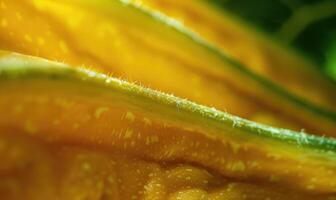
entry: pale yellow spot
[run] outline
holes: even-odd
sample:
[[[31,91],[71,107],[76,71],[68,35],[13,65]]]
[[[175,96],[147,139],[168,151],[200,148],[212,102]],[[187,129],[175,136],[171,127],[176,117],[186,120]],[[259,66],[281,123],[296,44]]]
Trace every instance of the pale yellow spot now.
[[[271,175],[270,178],[270,182],[275,182],[279,180],[279,177],[275,175]]]
[[[227,186],[226,191],[230,191],[229,192],[233,190],[237,185],[235,183],[231,183]]]
[[[114,177],[110,175],[107,177],[108,182],[113,183],[115,182]]]
[[[56,104],[61,106],[65,108],[70,108],[73,104],[73,103],[66,100],[67,99],[58,98],[54,100],[56,101],[55,102]]]
[[[7,6],[4,1],[1,1],[0,6],[1,9],[7,9]]]
[[[307,188],[308,190],[312,190],[316,188],[315,187],[314,185],[308,185]]]
[[[14,113],[16,113],[17,114],[22,112],[22,105],[15,105],[13,109]]]
[[[190,168],[187,168],[186,170],[187,172],[191,172],[194,171]]]
[[[78,129],[80,125],[78,123],[74,123],[73,125],[73,129]]]
[[[62,10],[72,15],[71,17],[67,19],[67,22],[69,26],[71,29],[75,29],[75,30],[84,23],[87,22],[87,18],[85,22],[84,19],[85,21],[85,14],[81,12],[76,12],[75,14],[75,10],[69,9],[65,9],[67,10]]]
[[[82,165],[82,169],[85,171],[90,171],[91,167],[90,163],[86,162],[85,161]]]
[[[59,120],[55,119],[54,121],[53,119],[53,125],[59,125],[60,121],[59,123]]]
[[[186,200],[184,199],[191,200],[205,200],[209,199],[206,191],[204,191],[200,189],[188,189],[190,190],[179,191],[172,194],[168,199],[171,200]]]
[[[23,18],[21,14],[22,13],[16,12],[16,14],[15,14],[17,19],[20,20],[24,19]]]
[[[151,137],[147,137],[146,140],[146,145],[148,145],[152,143],[155,143],[159,141],[159,137],[157,136],[149,136]]]
[[[27,42],[32,42],[32,40],[31,36],[30,36],[26,34],[25,33],[24,38]]]
[[[59,46],[62,52],[63,51],[64,53],[68,53],[69,51],[67,44],[63,41],[60,41],[59,44]]]
[[[133,134],[133,130],[129,129],[126,129],[124,137],[125,139],[130,138],[131,138]]]
[[[241,161],[239,161],[233,164],[231,169],[233,170],[231,171],[238,171],[236,172],[240,171],[244,171],[245,169],[245,164]]]
[[[239,151],[240,147],[240,145],[235,143],[231,143],[231,146],[234,153],[237,153]]]
[[[151,126],[152,125],[152,121],[149,119],[145,117],[144,119],[143,117],[143,121],[146,126]]]
[[[148,136],[146,139],[146,145],[149,145],[150,143],[150,138]]]
[[[6,27],[8,24],[7,20],[5,19],[1,19],[1,25],[2,27]]]
[[[103,113],[108,111],[110,109],[107,107],[100,107],[96,109],[94,115],[96,119],[100,118]]]
[[[249,163],[249,166],[253,168],[259,167],[259,163],[257,161],[253,161]]]
[[[45,44],[45,40],[41,37],[38,37],[37,40],[38,45],[43,46]]]
[[[281,158],[281,156],[276,154],[267,154],[268,157],[273,159],[276,160],[280,160]]]
[[[159,140],[158,136],[151,136],[151,142],[154,143],[159,141]]]
[[[36,133],[38,130],[38,129],[31,121],[27,120],[24,125],[24,130],[29,133],[32,134]]]
[[[126,111],[125,119],[126,119],[132,122],[135,120],[135,116],[132,112],[128,111],[127,113]]]

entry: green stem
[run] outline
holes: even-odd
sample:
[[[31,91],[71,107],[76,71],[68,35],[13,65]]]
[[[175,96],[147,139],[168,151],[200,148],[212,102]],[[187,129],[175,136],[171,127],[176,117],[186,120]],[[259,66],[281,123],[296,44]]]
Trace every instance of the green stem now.
[[[279,30],[277,34],[282,38],[289,43],[293,41],[302,31],[310,25],[318,21],[334,16],[336,16],[336,1],[324,1],[322,2],[317,4],[311,5],[307,5],[303,6],[296,10],[290,18],[283,25]]]

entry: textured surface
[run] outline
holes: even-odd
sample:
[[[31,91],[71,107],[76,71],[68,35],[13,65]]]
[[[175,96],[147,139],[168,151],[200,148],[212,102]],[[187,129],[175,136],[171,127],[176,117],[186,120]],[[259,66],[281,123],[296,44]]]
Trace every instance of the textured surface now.
[[[1,146],[0,153],[3,164],[1,170],[0,190],[7,199],[19,199],[15,195],[25,195],[32,199],[44,198],[49,195],[58,197],[64,199],[114,199],[113,195],[119,195],[119,199],[132,199],[132,194],[134,199],[189,199],[215,198],[250,199],[270,198],[275,199],[317,199],[332,199],[335,195],[336,174],[335,159],[335,140],[311,136],[257,124],[225,113],[168,95],[144,88],[88,70],[69,68],[65,65],[17,55],[6,54],[7,58],[1,61],[0,82],[0,111],[7,115],[0,115]]]
[[[335,87],[312,72],[290,70],[295,68],[289,66],[276,72],[272,77],[282,78],[281,83],[285,83],[295,90],[287,93],[284,86],[258,76],[255,72],[234,61],[174,20],[129,4],[124,4],[118,1],[75,1],[47,1],[31,0],[22,2],[2,0],[2,10],[0,14],[5,23],[0,28],[1,48],[64,62],[76,66],[85,65],[128,80],[138,82],[148,87],[169,93],[249,119],[278,127],[290,128],[297,131],[304,130],[312,134],[327,135],[332,136],[336,131],[336,123],[335,104],[335,93],[330,93]],[[251,54],[259,43],[244,43],[248,41],[254,41],[255,34],[250,37],[245,31],[240,36],[241,31],[229,32],[234,38],[226,41],[238,42],[244,39],[242,43],[225,43],[235,51],[241,49],[243,54],[239,56],[239,60],[259,64],[269,60],[265,67],[284,61],[280,66],[287,66],[293,57],[281,56],[283,51],[276,51],[271,55],[277,55],[281,57],[266,56],[267,49],[261,51],[261,63],[254,60],[259,60],[258,55]],[[205,13],[201,13],[201,17],[209,16],[203,24],[213,21],[221,25],[221,18],[204,9]],[[305,66],[300,61],[294,62],[293,66]],[[228,20],[229,27],[236,27],[235,23]],[[94,29],[87,24],[95,24]],[[21,27],[26,27],[23,35]],[[189,18],[194,19],[192,13]],[[187,83],[189,87],[182,87]],[[224,28],[228,26],[222,24]]]

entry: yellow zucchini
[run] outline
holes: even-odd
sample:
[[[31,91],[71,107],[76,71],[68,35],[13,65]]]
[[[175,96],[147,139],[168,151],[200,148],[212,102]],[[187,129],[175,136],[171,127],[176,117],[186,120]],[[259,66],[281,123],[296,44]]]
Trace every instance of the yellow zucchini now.
[[[0,60],[0,114],[0,131],[0,194],[3,199],[71,199],[199,199],[306,199],[334,199],[336,194],[336,143],[334,139],[312,136],[283,129],[279,129],[259,124],[207,107],[182,99],[123,81],[84,68],[72,68],[66,65],[36,58],[2,52]]]
[[[101,0],[97,1],[89,0],[82,1],[76,0],[67,1],[63,0],[28,0],[23,2],[2,0],[0,16],[4,22],[0,30],[0,48],[68,63],[75,66],[85,65],[130,81],[134,81],[146,86],[169,93],[240,116],[245,118],[279,127],[285,127],[309,132],[314,134],[334,136],[336,129],[336,115],[333,109],[326,109],[318,106],[288,92],[283,88],[249,70],[245,66],[225,55],[215,47],[209,44],[174,20],[138,7],[125,1],[119,1]],[[313,94],[318,98],[327,99],[334,104],[333,99]]]

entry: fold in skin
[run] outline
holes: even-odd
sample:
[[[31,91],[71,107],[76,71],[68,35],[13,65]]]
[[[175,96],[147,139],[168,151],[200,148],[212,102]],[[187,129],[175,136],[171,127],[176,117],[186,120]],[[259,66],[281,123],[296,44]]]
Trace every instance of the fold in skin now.
[[[234,13],[229,13],[229,11],[222,8],[217,7],[214,2],[222,0],[196,0],[191,2],[187,1],[173,0],[130,0],[138,5],[162,12],[182,22],[188,27],[194,30],[210,42],[235,59],[242,63],[251,70],[256,73],[271,80],[297,95],[307,99],[322,107],[336,111],[336,94],[329,92],[335,89],[335,82],[327,79],[318,69],[314,64],[296,52],[288,46],[281,44],[270,37],[253,29],[253,27],[234,17]],[[327,1],[322,1],[321,4],[326,4]],[[334,6],[331,1],[329,6]],[[306,21],[304,17],[301,21]],[[291,35],[291,33],[286,34]]]
[[[127,80],[137,82],[149,87],[189,99],[198,103],[217,108],[250,120],[261,122],[279,127],[285,127],[300,131],[301,130],[314,134],[334,136],[336,132],[336,114],[330,110],[321,108],[287,92],[282,88],[248,70],[236,61],[232,60],[175,21],[162,15],[144,10],[124,1],[110,0],[101,0],[97,1],[89,0],[28,0],[24,1],[8,0],[0,0],[0,16],[1,20],[0,33],[0,48],[68,63],[74,66],[80,66],[84,65]],[[323,94],[315,94],[313,88],[311,93],[314,97],[324,99],[331,104],[335,103],[333,98],[325,98]],[[321,83],[321,92],[325,90],[324,83]],[[320,83],[314,82],[318,88]],[[304,75],[299,74],[298,80]],[[236,47],[241,49],[241,44]]]
[[[320,199],[331,200],[336,197],[336,140],[323,138],[271,127],[248,121],[214,109],[196,104],[189,101],[142,87],[82,68],[75,68],[41,59],[2,52],[0,63],[0,113],[5,113],[0,115],[0,195],[3,200],[24,199],[126,199],[226,199],[234,200],[247,199],[251,200],[268,199]]]

